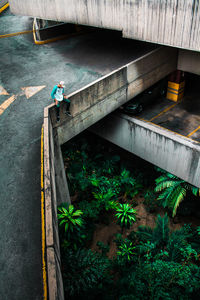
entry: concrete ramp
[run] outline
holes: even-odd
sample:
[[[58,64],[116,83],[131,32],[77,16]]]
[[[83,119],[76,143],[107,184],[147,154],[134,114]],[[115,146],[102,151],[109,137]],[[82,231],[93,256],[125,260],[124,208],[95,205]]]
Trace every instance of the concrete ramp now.
[[[58,136],[59,145],[62,145],[74,136],[78,134],[106,116],[137,95],[176,69],[177,61],[177,50],[172,48],[165,47],[161,47],[144,55],[99,79],[87,86],[69,95],[68,96],[71,101],[71,112],[73,116],[72,118],[65,116],[63,112],[63,106],[61,106],[61,122],[57,124],[56,120],[55,105],[50,105],[50,114],[54,131]]]

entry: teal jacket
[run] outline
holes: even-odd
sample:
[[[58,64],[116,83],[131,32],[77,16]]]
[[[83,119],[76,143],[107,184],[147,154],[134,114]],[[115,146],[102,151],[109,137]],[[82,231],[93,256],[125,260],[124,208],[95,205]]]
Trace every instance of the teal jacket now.
[[[57,85],[55,85],[51,93],[51,98],[54,99],[55,99],[55,95],[54,97],[55,93],[56,95]],[[64,93],[64,87],[63,89],[63,95]]]

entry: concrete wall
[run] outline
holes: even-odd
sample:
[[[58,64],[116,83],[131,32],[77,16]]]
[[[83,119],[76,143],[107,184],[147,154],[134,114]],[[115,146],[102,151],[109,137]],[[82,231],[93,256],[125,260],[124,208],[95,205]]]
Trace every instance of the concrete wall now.
[[[16,14],[31,16],[41,18],[78,24],[82,24],[104,28],[107,28],[122,31],[124,37],[128,38],[135,39],[187,49],[198,51],[200,50],[200,17],[199,19],[200,9],[199,0],[128,0],[124,1],[120,0],[69,0],[10,0],[11,11]]]
[[[76,135],[104,117],[138,94],[140,93],[176,69],[177,63],[177,50],[172,48],[164,47],[160,47],[112,72],[87,86],[67,96],[71,101],[71,108],[70,108],[73,118],[66,117],[62,112],[63,107],[61,107],[61,121],[58,125],[56,121],[55,105],[50,105],[50,111],[53,124],[54,130],[58,134],[59,144],[63,144]]]
[[[155,125],[151,123],[142,121],[128,116],[127,115],[115,113],[105,118],[90,128],[90,130],[111,142],[157,166],[200,188],[200,145],[199,143],[183,137],[177,134]]]
[[[187,72],[193,73],[199,75],[200,75],[200,52],[189,51],[183,50],[179,50],[178,60],[178,64],[177,68],[180,70]]]
[[[53,130],[49,113],[48,108],[46,108],[44,118],[44,190],[45,212],[45,229],[46,231],[45,242],[46,257],[47,275],[48,300],[64,300],[64,295],[62,279],[61,268],[60,254],[59,241],[58,226],[57,217],[57,190],[56,186],[59,187],[56,181],[56,175],[55,162],[59,163],[59,158],[56,158],[58,150],[55,151],[54,138]],[[62,185],[60,189],[63,189]]]

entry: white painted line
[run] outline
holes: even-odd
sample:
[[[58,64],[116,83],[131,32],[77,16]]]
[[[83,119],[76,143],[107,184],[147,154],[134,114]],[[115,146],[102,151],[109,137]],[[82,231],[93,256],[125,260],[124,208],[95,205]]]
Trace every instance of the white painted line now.
[[[23,87],[21,88],[25,95],[27,99],[28,99],[40,91],[47,86],[44,85],[42,86],[37,86]]]
[[[0,86],[0,95],[9,95],[9,93],[2,87],[4,86]]]

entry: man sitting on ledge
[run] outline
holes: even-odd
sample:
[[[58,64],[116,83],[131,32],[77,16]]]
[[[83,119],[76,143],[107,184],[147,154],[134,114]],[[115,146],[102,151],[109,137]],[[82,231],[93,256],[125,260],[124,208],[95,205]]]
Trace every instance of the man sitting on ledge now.
[[[64,81],[59,81],[61,82],[57,85],[55,85],[51,93],[51,96],[54,101],[56,105],[57,121],[57,123],[60,119],[60,103],[64,100],[66,103],[66,109],[65,114],[69,116],[71,116],[71,114],[69,110],[70,106],[70,100],[64,94]]]

